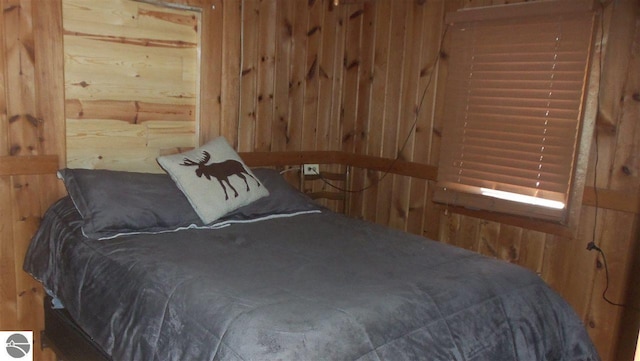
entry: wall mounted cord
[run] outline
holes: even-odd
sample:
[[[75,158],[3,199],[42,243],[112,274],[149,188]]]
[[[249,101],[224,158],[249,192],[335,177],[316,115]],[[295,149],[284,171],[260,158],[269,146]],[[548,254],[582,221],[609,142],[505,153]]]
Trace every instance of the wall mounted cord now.
[[[597,173],[599,161],[599,153],[598,134],[597,123],[594,126],[594,145],[595,149],[594,160],[594,168],[593,187],[595,195],[594,214],[592,236],[592,240],[587,245],[586,249],[590,251],[594,250],[598,252],[602,258],[605,271],[605,287],[602,294],[602,298],[611,305],[629,309],[640,313],[640,309],[631,305],[614,302],[608,298],[606,294],[609,288],[609,272],[605,254],[603,250],[596,245],[595,241],[597,237],[597,225],[599,205],[598,202]],[[602,47],[604,35],[604,21],[603,17],[605,5],[600,4],[600,46]],[[603,64],[603,52],[601,48],[599,56],[599,64],[600,70],[598,76],[602,78]],[[600,92],[598,92],[598,107],[600,103],[599,101]],[[601,83],[599,79],[599,87]]]
[[[602,258],[605,271],[605,277],[606,281],[604,291],[603,289],[602,297],[605,301],[611,305],[619,307],[627,308],[636,312],[640,312],[640,308],[635,307],[630,305],[623,304],[611,301],[606,294],[609,288],[609,276],[608,265],[606,259],[605,253],[593,242],[589,242],[586,249],[590,251],[594,250],[598,252]]]

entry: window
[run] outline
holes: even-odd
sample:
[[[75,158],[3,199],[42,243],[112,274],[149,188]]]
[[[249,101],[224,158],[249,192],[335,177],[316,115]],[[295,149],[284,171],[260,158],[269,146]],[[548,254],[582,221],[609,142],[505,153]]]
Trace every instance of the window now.
[[[585,114],[585,103],[596,13],[592,9],[592,1],[565,1],[521,4],[466,10],[448,14],[450,41],[448,74],[445,93],[443,137],[440,156],[438,180],[433,200],[443,203],[566,223],[576,169],[582,121]]]

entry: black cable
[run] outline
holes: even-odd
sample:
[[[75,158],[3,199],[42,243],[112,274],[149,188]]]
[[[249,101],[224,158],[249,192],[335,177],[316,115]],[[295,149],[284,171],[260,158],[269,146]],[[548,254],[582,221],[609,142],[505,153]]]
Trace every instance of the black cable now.
[[[589,242],[587,246],[587,250],[591,251],[592,250],[599,252],[602,258],[605,271],[605,278],[606,280],[605,289],[603,290],[602,297],[605,301],[611,305],[619,307],[627,308],[636,312],[640,312],[640,308],[635,307],[630,305],[623,304],[615,302],[609,299],[606,294],[609,288],[609,275],[608,266],[605,254],[603,250],[596,246],[594,242]]]
[[[433,64],[433,71],[431,71],[417,109],[415,113],[415,119],[401,147],[396,156],[388,167],[383,172],[382,176],[376,179],[373,179],[372,183],[357,190],[353,190],[337,186],[322,176],[321,172],[314,172],[325,184],[339,191],[350,193],[361,193],[377,185],[388,175],[400,158],[402,153],[406,147],[415,129],[416,129],[419,118],[428,90],[431,85],[433,79],[433,75],[437,68],[441,54],[442,45],[449,27],[446,23],[445,28],[440,39],[440,40]]]

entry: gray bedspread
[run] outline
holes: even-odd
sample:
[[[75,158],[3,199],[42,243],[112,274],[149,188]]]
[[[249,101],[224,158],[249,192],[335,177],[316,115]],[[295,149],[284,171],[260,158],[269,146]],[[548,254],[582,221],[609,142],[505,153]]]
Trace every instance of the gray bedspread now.
[[[138,235],[100,241],[84,238],[80,231],[79,216],[67,198],[51,207],[27,254],[24,268],[62,301],[70,313],[92,338],[117,360],[489,360],[599,360],[583,326],[570,307],[537,276],[520,267],[440,243],[329,212],[236,225],[216,230],[190,230],[154,235]]]

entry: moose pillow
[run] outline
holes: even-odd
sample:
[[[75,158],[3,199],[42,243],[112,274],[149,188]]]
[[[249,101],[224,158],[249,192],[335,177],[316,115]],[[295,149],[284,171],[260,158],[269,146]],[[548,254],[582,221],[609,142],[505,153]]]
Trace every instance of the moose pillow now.
[[[269,195],[268,191],[254,175],[224,138],[219,137],[196,149],[179,154],[158,157],[157,160],[159,164],[171,177],[187,198],[200,218],[205,223],[211,223],[231,211],[251,203],[256,200]]]

